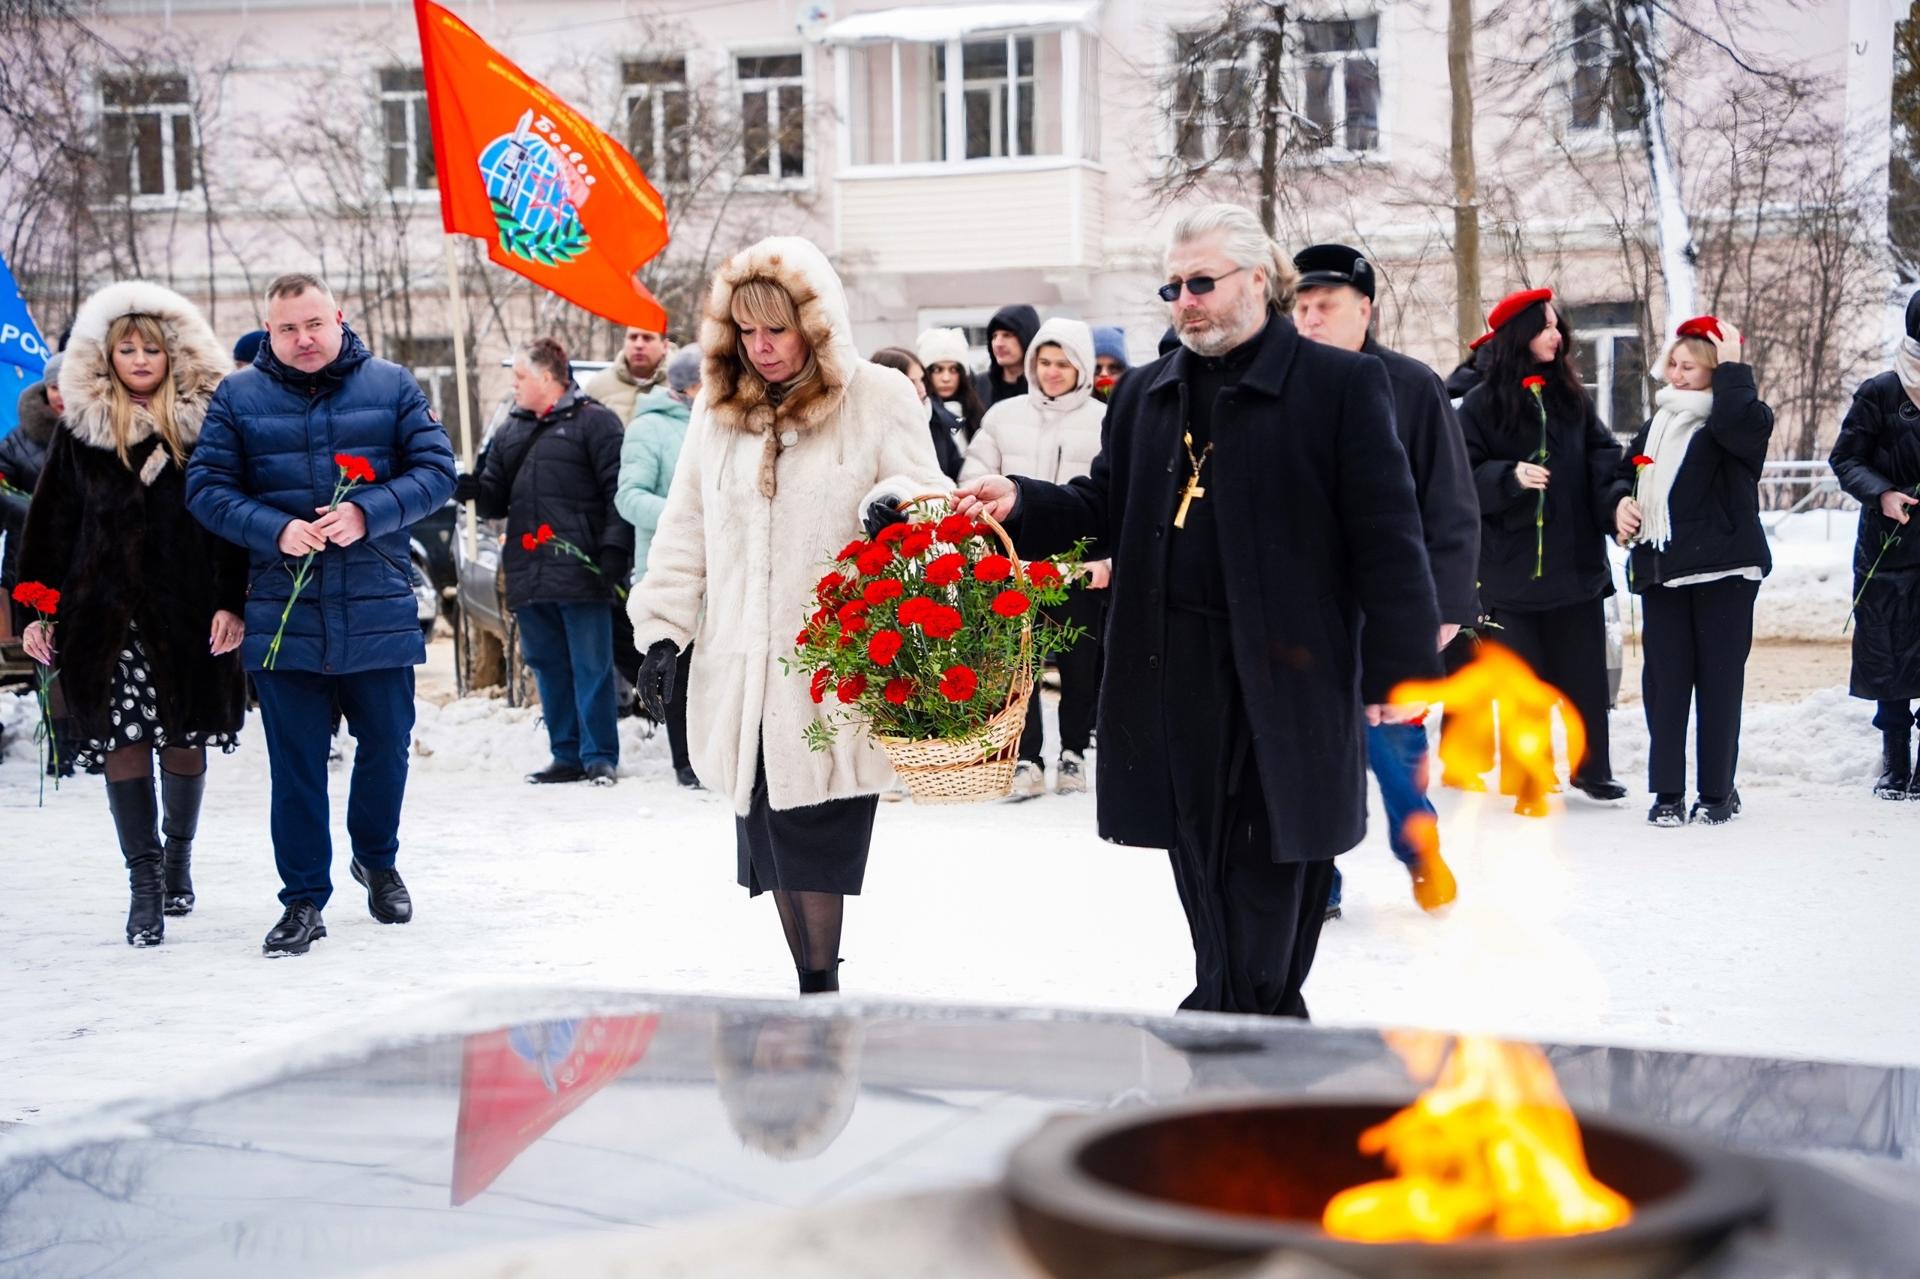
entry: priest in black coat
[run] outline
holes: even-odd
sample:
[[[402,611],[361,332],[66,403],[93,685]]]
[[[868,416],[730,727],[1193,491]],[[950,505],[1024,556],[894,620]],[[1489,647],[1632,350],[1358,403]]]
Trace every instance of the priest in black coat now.
[[[961,487],[960,509],[1008,518],[1023,556],[1054,554],[1085,536],[1114,567],[1099,725],[1097,784],[1100,834],[1116,843],[1168,849],[1196,953],[1196,986],[1183,1008],[1305,1017],[1302,987],[1313,960],[1337,856],[1365,836],[1365,727],[1399,713],[1384,707],[1395,684],[1439,672],[1435,641],[1440,623],[1412,478],[1394,427],[1390,382],[1379,360],[1302,340],[1287,315],[1296,273],[1249,212],[1219,204],[1188,213],[1174,229],[1164,288],[1181,348],[1127,376],[1108,405],[1103,448],[1089,475],[1061,487],[1027,478],[986,477]]]

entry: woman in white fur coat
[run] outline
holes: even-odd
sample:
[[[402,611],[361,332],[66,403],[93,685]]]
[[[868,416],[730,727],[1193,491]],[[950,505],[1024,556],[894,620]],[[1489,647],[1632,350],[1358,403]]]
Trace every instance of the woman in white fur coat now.
[[[961,475],[962,482],[993,475],[1022,475],[1059,485],[1088,474],[1101,448],[1106,405],[1094,398],[1095,356],[1091,329],[1078,319],[1047,319],[1027,348],[1026,373],[1030,393],[1000,402],[987,412],[979,433],[970,442]],[[1095,559],[1064,605],[1047,611],[1055,621],[1085,627],[1090,634],[1054,660],[1060,672],[1058,793],[1074,793],[1086,790],[1085,755],[1094,725],[1100,667],[1099,644],[1111,563]],[[1028,707],[1011,794],[1014,802],[1037,798],[1045,792],[1044,735],[1041,698],[1034,697]]]
[[[804,239],[776,236],[739,253],[716,274],[702,322],[703,382],[643,578],[628,600],[637,642],[648,652],[638,683],[651,712],[663,717],[678,650],[696,644],[686,705],[690,753],[698,776],[735,805],[739,882],[753,894],[772,890],[804,994],[838,990],[839,939],[844,897],[861,889],[878,796],[895,778],[886,757],[862,732],[841,730],[830,750],[811,751],[803,733],[824,710],[811,699],[807,679],[782,670],[819,578],[864,519],[891,522],[895,502],[950,488],[937,465],[919,398],[902,374],[864,361],[854,349],[843,287],[821,251]]]

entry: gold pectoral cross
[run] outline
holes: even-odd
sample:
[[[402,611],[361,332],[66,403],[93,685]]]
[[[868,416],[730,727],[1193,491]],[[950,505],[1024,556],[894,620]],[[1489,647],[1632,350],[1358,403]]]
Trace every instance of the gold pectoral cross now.
[[[1187,516],[1193,500],[1206,498],[1207,490],[1200,482],[1202,470],[1212,451],[1213,445],[1211,441],[1196,457],[1192,448],[1192,438],[1189,431],[1183,438],[1191,468],[1191,476],[1182,489],[1179,505],[1174,522],[1175,529],[1184,529]]]

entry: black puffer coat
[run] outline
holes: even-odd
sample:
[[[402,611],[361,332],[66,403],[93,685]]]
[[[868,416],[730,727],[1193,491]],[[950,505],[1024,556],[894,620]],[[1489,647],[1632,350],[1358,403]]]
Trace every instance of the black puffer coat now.
[[[1830,463],[1844,490],[1862,503],[1854,559],[1854,593],[1860,597],[1853,619],[1851,694],[1876,700],[1907,700],[1920,696],[1920,519],[1901,527],[1885,517],[1880,508],[1881,495],[1892,489],[1920,493],[1920,412],[1892,370],[1869,379],[1857,389],[1830,456]]]
[[[0,475],[10,485],[31,495],[44,467],[59,419],[48,401],[44,381],[27,386],[19,398],[19,424],[0,441]],[[4,560],[0,562],[0,587],[10,591],[17,581],[17,563],[29,507],[28,499],[0,492],[0,529],[6,536]],[[23,615],[16,609],[16,627],[23,623]]]
[[[1703,426],[1693,435],[1668,497],[1671,535],[1665,548],[1657,551],[1647,543],[1635,543],[1630,556],[1629,588],[1639,594],[1677,578],[1754,567],[1769,573],[1773,563],[1759,514],[1758,487],[1774,422],[1773,411],[1758,397],[1751,365],[1725,362],[1713,369],[1712,408]],[[1619,465],[1618,482],[1631,487],[1637,475],[1631,459],[1645,452],[1653,419],[1641,427]]]
[[[616,586],[623,586],[632,564],[633,530],[614,505],[624,427],[614,413],[571,387],[549,412],[539,417],[516,407],[488,449],[479,474],[478,512],[483,518],[507,518],[507,539],[503,552],[509,608],[538,603],[607,602]],[[601,573],[551,543],[529,552],[522,539],[549,524],[556,540],[567,540],[594,560]]]

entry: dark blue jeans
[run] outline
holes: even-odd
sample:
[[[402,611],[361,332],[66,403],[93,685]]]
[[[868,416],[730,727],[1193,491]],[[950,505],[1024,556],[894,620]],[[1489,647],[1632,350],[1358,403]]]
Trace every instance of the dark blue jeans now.
[[[394,867],[414,722],[415,671],[411,666],[340,675],[301,671],[257,671],[252,674],[271,764],[271,829],[284,906],[303,899],[322,909],[330,898],[331,834],[327,767],[333,713],[337,704],[356,743],[347,810],[347,826],[354,858],[373,869]]]
[[[1417,814],[1434,816],[1436,811],[1426,795],[1428,740],[1425,725],[1385,724],[1367,727],[1369,765],[1380,786],[1392,853],[1410,870],[1417,864],[1418,848],[1405,835],[1407,819]],[[1339,906],[1341,899],[1341,879],[1336,868],[1330,906]]]
[[[618,764],[617,705],[614,676],[612,619],[607,604],[601,603],[535,603],[515,609],[522,651],[536,678],[554,762],[582,767],[599,763]]]

